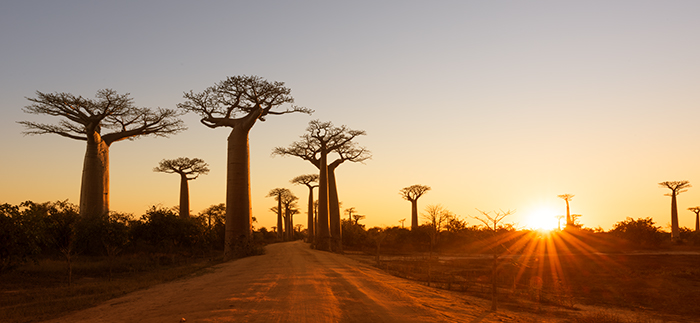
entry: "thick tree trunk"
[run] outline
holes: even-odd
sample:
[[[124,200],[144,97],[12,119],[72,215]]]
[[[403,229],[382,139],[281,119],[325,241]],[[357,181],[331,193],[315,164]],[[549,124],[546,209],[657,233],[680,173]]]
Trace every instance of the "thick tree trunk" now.
[[[251,225],[252,221],[250,183],[249,144],[248,137],[249,131],[253,124],[247,126],[242,123],[233,128],[228,138],[227,169],[226,198],[226,222],[224,256],[224,260],[231,260],[234,256],[234,249],[237,242],[248,239],[251,235]]]
[[[680,238],[679,233],[679,224],[678,217],[676,193],[674,190],[671,195],[672,199],[671,204],[671,216],[672,236],[672,240],[675,241],[679,239]]]
[[[334,172],[339,164],[333,163],[328,166],[328,177],[329,199],[329,212],[331,243],[331,250],[335,252],[342,252],[342,233],[340,217],[340,209],[336,181]]]
[[[329,188],[327,162],[327,153],[325,144],[322,144],[320,161],[319,188],[319,202],[317,219],[318,223],[317,230],[317,242],[316,240],[317,249],[321,250],[330,251],[330,238],[331,240],[329,224]]]
[[[80,199],[80,216],[84,218],[89,216],[95,218],[105,216],[109,211],[109,145],[104,142],[99,134],[95,133],[88,137],[87,145],[83,168]]]
[[[277,199],[278,199],[277,214],[277,237],[280,241],[284,240],[283,220],[282,213],[282,209],[281,196],[282,195],[278,194]]]
[[[181,174],[180,197],[180,204],[179,209],[181,218],[188,218],[190,215],[189,197],[188,180],[186,174]]]
[[[412,204],[411,219],[411,230],[414,230],[418,228],[418,214],[417,199],[410,200],[411,204]]]
[[[289,241],[293,241],[294,239],[294,234],[293,217],[291,213],[288,209],[287,211],[288,230],[287,232]]]
[[[309,186],[308,208],[307,209],[308,221],[307,226],[307,242],[311,243],[313,246],[314,242],[314,225],[313,206],[313,187]]]
[[[569,201],[567,200],[565,200],[566,204],[566,226],[568,227],[572,227],[573,225],[573,220],[570,215]]]
[[[695,232],[700,232],[700,213],[696,213],[695,230]]]

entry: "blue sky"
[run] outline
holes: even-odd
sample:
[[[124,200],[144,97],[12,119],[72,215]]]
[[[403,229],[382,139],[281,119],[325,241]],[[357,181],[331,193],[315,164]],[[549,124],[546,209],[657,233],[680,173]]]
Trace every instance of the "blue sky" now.
[[[608,228],[627,217],[653,217],[660,226],[668,224],[670,200],[655,183],[668,180],[699,181],[700,152],[695,151],[700,132],[694,121],[700,119],[699,5],[693,1],[588,1],[582,2],[540,1],[384,1],[380,2],[270,1],[132,1],[110,2],[80,1],[5,1],[0,4],[0,125],[2,159],[0,203],[68,199],[77,204],[84,143],[54,136],[23,136],[19,120],[52,122],[55,118],[27,115],[20,110],[36,92],[67,92],[92,98],[103,87],[130,93],[138,106],[174,108],[186,90],[200,91],[230,75],[257,75],[287,84],[299,105],[316,110],[314,116],[292,115],[277,117],[256,125],[251,134],[253,212],[263,226],[274,226],[273,201],[264,195],[274,187],[289,187],[305,200],[305,188],[290,186],[289,179],[316,169],[301,160],[269,156],[273,147],[289,145],[303,133],[309,119],[317,119],[368,131],[358,142],[371,150],[374,157],[364,164],[342,165],[338,170],[340,200],[364,214],[368,225],[394,225],[410,215],[410,204],[398,197],[399,188],[418,183],[434,188],[420,200],[420,206],[439,203],[476,225],[477,210],[517,210],[511,220],[525,226],[533,216],[563,214],[564,204],[557,194],[575,194],[571,208],[586,226]],[[114,144],[111,151],[111,209],[139,215],[152,204],[177,205],[178,178],[150,171],[161,159],[185,156],[203,158],[213,171],[190,183],[193,213],[224,200],[226,130],[204,128],[193,114],[185,117],[189,130],[168,139],[148,138]],[[678,197],[682,225],[694,227],[694,215],[685,208],[700,205],[700,186]]]

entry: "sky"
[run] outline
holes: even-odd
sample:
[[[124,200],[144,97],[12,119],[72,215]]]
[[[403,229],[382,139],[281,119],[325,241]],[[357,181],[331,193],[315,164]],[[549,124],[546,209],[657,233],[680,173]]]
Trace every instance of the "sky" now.
[[[37,92],[65,92],[93,98],[98,90],[107,88],[130,94],[137,106],[175,108],[187,90],[200,91],[232,75],[257,75],[271,81],[286,82],[297,105],[316,110],[313,115],[297,114],[274,116],[256,124],[250,134],[251,191],[256,227],[276,226],[276,216],[268,209],[276,204],[266,193],[277,187],[287,187],[300,197],[300,210],[306,210],[307,188],[288,182],[298,175],[317,172],[313,165],[298,158],[270,156],[274,147],[286,147],[300,138],[310,120],[316,119],[367,132],[355,141],[371,151],[373,158],[363,163],[343,163],[336,172],[342,209],[355,207],[366,226],[399,226],[401,218],[410,223],[411,204],[400,197],[399,189],[418,183],[433,188],[419,199],[419,210],[438,203],[474,226],[480,211],[515,211],[505,220],[521,227],[535,226],[540,217],[552,225],[567,209],[559,194],[575,194],[570,206],[585,227],[609,229],[624,218],[651,218],[666,229],[670,222],[670,199],[658,182],[686,180],[697,186],[678,196],[680,226],[694,227],[695,215],[686,208],[700,205],[700,150],[696,150],[700,132],[697,122],[700,118],[700,2],[692,1],[161,1],[1,1],[0,12],[0,203],[41,202],[63,200],[78,204],[85,143],[55,135],[26,136],[17,120],[56,123],[60,118],[27,114],[21,110]],[[178,206],[179,176],[151,171],[160,160],[180,157],[201,158],[210,165],[210,173],[190,182],[191,208],[194,214],[225,200],[226,129],[209,129],[194,114],[183,116],[189,130],[166,138],[144,138],[114,143],[110,149],[111,209],[138,217],[153,205]],[[306,224],[304,216],[296,216],[295,223]]]

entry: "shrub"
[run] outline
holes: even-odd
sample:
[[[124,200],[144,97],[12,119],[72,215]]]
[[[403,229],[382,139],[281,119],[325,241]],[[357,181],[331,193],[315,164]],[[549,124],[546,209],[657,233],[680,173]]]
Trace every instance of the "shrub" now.
[[[641,247],[658,247],[662,242],[663,233],[660,231],[660,227],[655,226],[653,220],[650,218],[640,218],[636,220],[629,217],[626,220],[615,223],[610,233],[614,235],[627,240]]]

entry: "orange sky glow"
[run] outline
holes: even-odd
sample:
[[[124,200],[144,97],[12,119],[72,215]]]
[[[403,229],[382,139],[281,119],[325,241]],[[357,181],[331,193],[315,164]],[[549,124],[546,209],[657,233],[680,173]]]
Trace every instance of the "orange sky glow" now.
[[[288,187],[300,198],[299,209],[305,210],[307,188],[288,183],[294,176],[317,172],[314,166],[298,158],[271,156],[272,148],[296,142],[312,118],[368,132],[356,140],[374,156],[363,164],[342,164],[336,172],[342,209],[355,207],[367,226],[399,226],[402,219],[410,219],[411,204],[400,197],[399,189],[418,183],[433,188],[419,199],[419,208],[439,203],[473,226],[480,211],[514,210],[506,220],[521,228],[555,228],[567,205],[556,195],[572,193],[571,210],[585,227],[609,229],[627,217],[652,219],[666,230],[670,220],[670,199],[657,183],[684,179],[697,186],[678,196],[680,225],[694,229],[695,215],[686,208],[700,205],[700,151],[696,150],[700,129],[695,124],[700,118],[700,45],[692,39],[700,37],[699,3],[691,1],[657,2],[632,1],[565,3],[551,1],[517,2],[454,2],[434,3],[406,1],[327,3],[305,2],[211,3],[207,6],[189,2],[101,3],[70,1],[40,5],[22,2],[0,4],[0,105],[1,162],[0,203],[41,202],[66,199],[77,205],[85,143],[52,135],[24,136],[18,121],[57,122],[59,118],[24,114],[21,110],[37,92],[67,92],[92,98],[103,87],[131,94],[137,106],[174,108],[186,90],[200,91],[230,75],[257,75],[289,86],[297,104],[317,111],[311,116],[300,114],[271,117],[255,125],[250,135],[253,215],[258,219],[257,227],[275,226],[274,202],[266,193],[276,187]],[[189,183],[193,214],[224,201],[227,129],[208,129],[193,114],[183,117],[189,129],[169,138],[147,138],[115,143],[110,150],[111,209],[139,216],[152,205],[174,206],[178,205],[179,177],[151,171],[160,160],[181,157],[200,158],[209,163],[211,172]],[[305,224],[304,211],[294,221]]]

